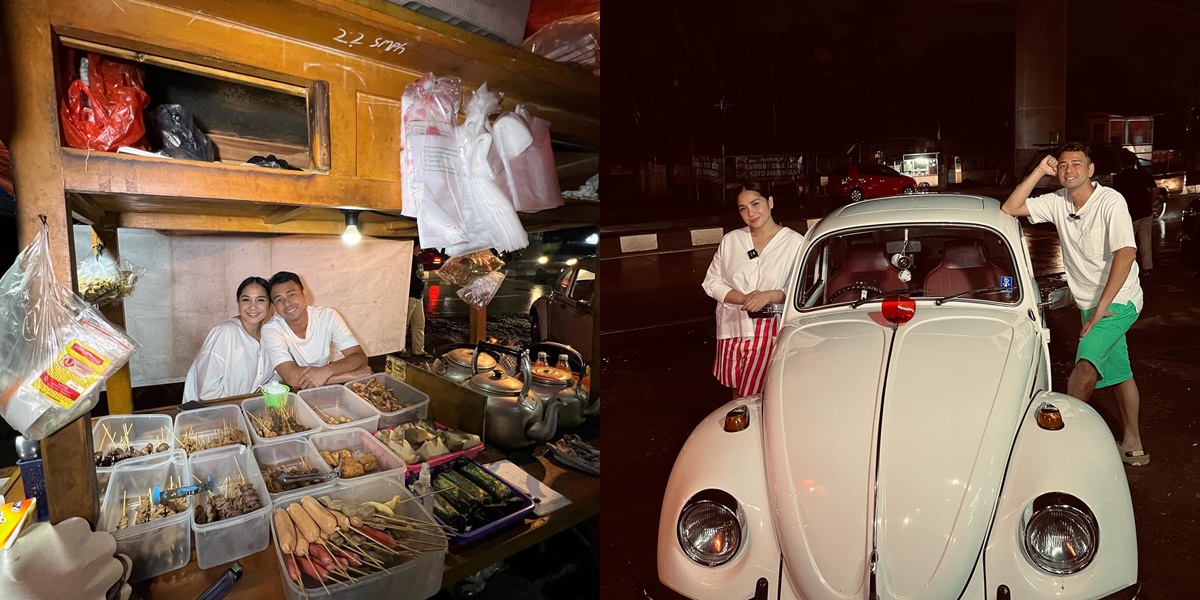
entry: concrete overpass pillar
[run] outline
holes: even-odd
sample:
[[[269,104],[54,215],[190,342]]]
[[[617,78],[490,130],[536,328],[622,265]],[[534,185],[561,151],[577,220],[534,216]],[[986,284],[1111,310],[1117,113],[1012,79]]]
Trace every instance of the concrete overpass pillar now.
[[[1029,173],[1033,159],[1046,153],[1046,148],[1034,145],[1051,143],[1056,133],[1064,143],[1066,126],[1065,111],[1067,49],[1067,0],[1016,0],[1016,56],[1014,174],[1018,181]]]

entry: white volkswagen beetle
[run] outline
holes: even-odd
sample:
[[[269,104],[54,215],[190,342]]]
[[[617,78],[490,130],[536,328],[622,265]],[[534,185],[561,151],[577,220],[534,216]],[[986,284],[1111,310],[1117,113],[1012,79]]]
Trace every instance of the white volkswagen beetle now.
[[[738,399],[713,412],[690,435],[676,461],[663,500],[657,543],[659,585],[647,595],[729,600],[968,599],[1131,599],[1138,594],[1136,536],[1128,486],[1114,438],[1103,419],[1085,403],[1050,390],[1048,328],[1043,308],[1070,303],[1064,288],[1042,305],[1022,229],[992,198],[957,195],[919,195],[872,200],[838,209],[811,229],[792,275],[777,345],[770,362],[763,396]]]

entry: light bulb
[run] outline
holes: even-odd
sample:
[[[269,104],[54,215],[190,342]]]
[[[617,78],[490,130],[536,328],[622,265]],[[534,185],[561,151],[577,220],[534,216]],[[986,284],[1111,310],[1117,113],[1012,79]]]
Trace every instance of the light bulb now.
[[[355,245],[361,241],[362,236],[356,225],[348,225],[342,235],[343,242],[347,245]]]
[[[591,233],[584,241],[585,244],[594,245],[598,244],[599,237],[597,233]]]

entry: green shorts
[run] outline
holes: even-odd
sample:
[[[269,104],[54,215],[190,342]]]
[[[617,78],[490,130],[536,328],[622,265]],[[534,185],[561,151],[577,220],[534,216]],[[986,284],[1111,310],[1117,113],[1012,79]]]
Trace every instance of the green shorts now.
[[[1104,317],[1079,341],[1076,362],[1086,359],[1095,367],[1099,374],[1099,379],[1095,388],[1101,388],[1119,384],[1133,377],[1130,364],[1126,339],[1126,333],[1139,316],[1132,302],[1120,305],[1112,304],[1108,310],[1116,315]],[[1086,323],[1095,310],[1089,309],[1081,312],[1082,323]]]

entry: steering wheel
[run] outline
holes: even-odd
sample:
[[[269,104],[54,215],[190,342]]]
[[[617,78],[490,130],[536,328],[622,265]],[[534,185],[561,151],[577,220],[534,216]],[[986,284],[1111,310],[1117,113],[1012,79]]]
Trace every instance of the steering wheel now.
[[[830,303],[832,303],[841,295],[847,292],[854,291],[859,291],[866,290],[882,294],[885,290],[870,284],[859,282],[843,287],[830,295]]]

